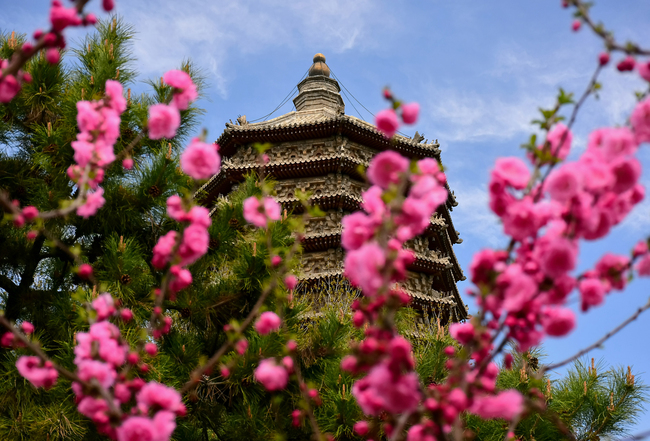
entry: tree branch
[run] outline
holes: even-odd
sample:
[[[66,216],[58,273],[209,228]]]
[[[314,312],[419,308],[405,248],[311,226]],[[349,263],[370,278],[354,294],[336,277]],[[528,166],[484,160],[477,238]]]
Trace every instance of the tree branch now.
[[[565,365],[579,358],[592,350],[601,346],[606,341],[639,317],[642,313],[650,308],[650,298],[647,303],[641,307],[631,316],[614,329],[593,344],[583,349],[574,355],[563,361],[545,367],[541,369],[542,373]]]

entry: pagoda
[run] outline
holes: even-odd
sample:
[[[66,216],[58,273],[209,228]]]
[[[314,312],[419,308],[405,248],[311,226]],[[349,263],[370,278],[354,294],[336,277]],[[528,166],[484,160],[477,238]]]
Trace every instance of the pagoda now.
[[[264,172],[276,179],[275,198],[289,212],[303,209],[296,196],[297,189],[311,194],[310,201],[326,214],[307,223],[301,259],[301,273],[297,275],[303,286],[326,279],[343,278],[344,251],[341,247],[342,216],[360,209],[361,194],[369,185],[359,171],[361,166],[367,167],[373,156],[382,151],[392,149],[411,159],[434,158],[440,161],[440,149],[437,141],[429,143],[416,133],[413,139],[396,134],[391,141],[371,124],[346,113],[338,82],[330,77],[330,70],[323,55],[316,53],[307,77],[297,85],[298,94],[293,100],[296,110],[270,120],[256,123],[247,123],[245,116],[238,118],[237,123],[226,123],[226,128],[217,140],[222,158],[221,170],[204,185],[202,204],[213,206],[218,196],[226,196],[250,173],[258,170],[256,143],[269,143],[273,146],[266,152],[269,158]],[[406,244],[416,254],[416,260],[408,269],[408,279],[399,285],[412,297],[411,306],[421,312],[421,319],[427,321],[435,316],[442,323],[467,319],[467,311],[455,283],[465,279],[451,245],[462,242],[452,222],[451,212],[457,203],[447,184],[449,196],[445,204],[438,208],[425,232]]]

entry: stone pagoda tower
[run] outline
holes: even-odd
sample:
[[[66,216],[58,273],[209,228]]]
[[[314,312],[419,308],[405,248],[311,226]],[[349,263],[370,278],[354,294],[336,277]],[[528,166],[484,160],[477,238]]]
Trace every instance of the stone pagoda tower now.
[[[267,151],[270,160],[264,172],[276,179],[276,200],[289,211],[301,207],[295,195],[296,189],[312,193],[311,201],[326,213],[324,217],[312,219],[306,227],[306,237],[303,243],[302,273],[297,276],[305,284],[328,278],[342,278],[344,253],[340,245],[342,216],[360,209],[361,194],[368,186],[357,170],[360,165],[367,167],[372,157],[383,150],[392,149],[411,159],[430,157],[440,159],[439,143],[426,143],[417,133],[413,139],[397,135],[390,141],[371,124],[345,113],[345,107],[338,82],[330,77],[330,70],[323,55],[316,54],[307,77],[297,85],[299,93],[293,100],[296,110],[265,122],[247,123],[245,116],[238,118],[237,124],[226,123],[226,129],[217,140],[222,158],[222,170],[203,187],[206,196],[203,203],[210,207],[219,195],[226,195],[249,173],[259,168],[253,143],[270,143],[274,146]],[[412,298],[412,306],[421,311],[424,320],[436,317],[443,323],[467,318],[467,310],[457,289],[456,282],[465,279],[452,248],[453,244],[462,242],[453,225],[450,213],[457,203],[451,190],[446,203],[438,209],[425,233],[407,244],[416,254],[417,258],[409,269],[409,279],[400,285]]]

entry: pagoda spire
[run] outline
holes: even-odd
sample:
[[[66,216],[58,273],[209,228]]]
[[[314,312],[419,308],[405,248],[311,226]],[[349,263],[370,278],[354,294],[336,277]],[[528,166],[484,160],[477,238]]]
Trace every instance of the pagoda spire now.
[[[319,110],[326,109],[334,113],[339,114],[344,113],[345,105],[340,94],[340,87],[337,81],[330,77],[330,69],[326,63],[326,59],[323,54],[317,53],[313,58],[313,63],[309,70],[308,76],[297,85],[299,92],[293,101],[297,111]]]

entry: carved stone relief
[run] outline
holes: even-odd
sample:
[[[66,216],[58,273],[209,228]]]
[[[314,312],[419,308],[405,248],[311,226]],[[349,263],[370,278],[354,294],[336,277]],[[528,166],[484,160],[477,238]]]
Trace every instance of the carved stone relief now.
[[[342,230],[341,221],[344,213],[336,211],[331,211],[326,213],[326,215],[322,217],[312,218],[307,221],[305,225],[305,233],[306,237],[315,237],[333,234],[340,234]]]

